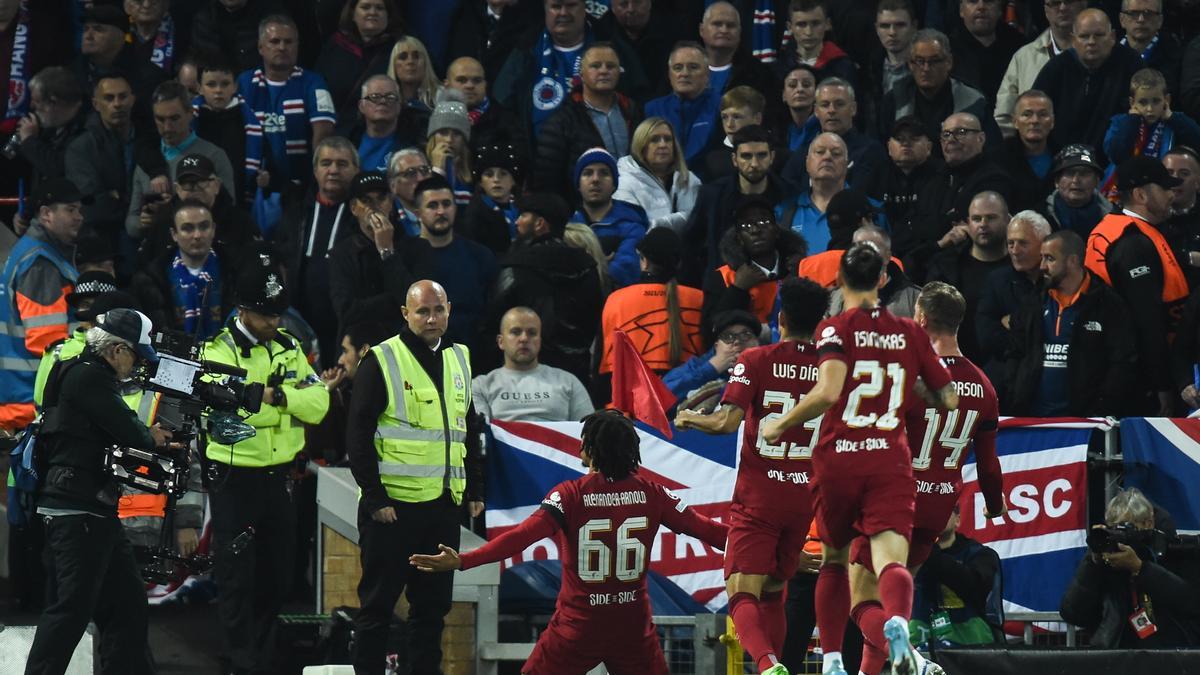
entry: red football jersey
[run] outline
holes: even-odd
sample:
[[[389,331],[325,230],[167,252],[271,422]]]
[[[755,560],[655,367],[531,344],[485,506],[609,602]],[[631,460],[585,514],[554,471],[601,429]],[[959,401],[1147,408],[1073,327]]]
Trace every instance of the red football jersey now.
[[[950,375],[935,354],[928,336],[916,323],[878,308],[852,308],[819,324],[816,331],[820,363],[835,359],[845,362],[848,370],[839,400],[825,413],[818,445],[813,459],[818,481],[822,475],[861,476],[893,473],[911,476],[911,458],[905,434],[904,418],[910,407],[925,405],[913,389],[919,376],[932,392],[950,384]]]
[[[998,504],[996,497],[1001,481],[995,446],[999,415],[997,395],[987,376],[966,357],[948,356],[941,359],[950,373],[959,397],[959,405],[955,411],[940,411],[934,408],[912,407],[906,418],[908,439],[913,458],[913,469],[917,484],[917,495],[958,495],[962,484],[961,468],[971,450],[975,451],[981,486],[990,504]]]
[[[745,411],[742,445],[733,501],[749,507],[810,511],[809,475],[812,455],[817,440],[821,417],[787,430],[777,445],[769,445],[759,437],[759,426],[763,421],[778,418],[792,409],[813,387],[817,378],[817,354],[815,345],[810,342],[785,341],[744,351],[733,369],[722,398],[722,403],[735,405]]]
[[[605,626],[610,625],[614,631],[638,630],[649,624],[651,613],[645,580],[653,543],[661,524],[675,531],[697,537],[715,548],[724,549],[726,527],[693,512],[672,492],[658,484],[635,474],[619,481],[611,482],[595,471],[581,478],[560,483],[543,500],[541,510],[549,514],[560,526],[560,550],[563,572],[556,613],[559,622]],[[603,635],[593,635],[593,639],[603,639]]]

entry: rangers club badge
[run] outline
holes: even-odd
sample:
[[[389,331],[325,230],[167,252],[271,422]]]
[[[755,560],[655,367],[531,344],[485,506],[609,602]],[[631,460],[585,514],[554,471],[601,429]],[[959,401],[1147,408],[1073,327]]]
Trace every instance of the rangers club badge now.
[[[533,93],[533,104],[538,110],[547,111],[556,109],[563,101],[565,94],[562,84],[556,79],[550,76],[545,76],[534,86]]]

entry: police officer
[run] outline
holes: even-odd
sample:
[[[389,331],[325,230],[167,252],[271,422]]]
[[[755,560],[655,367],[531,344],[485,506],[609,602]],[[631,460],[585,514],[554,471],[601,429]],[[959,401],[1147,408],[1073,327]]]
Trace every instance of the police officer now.
[[[289,470],[304,445],[304,424],[318,424],[326,413],[330,397],[311,367],[297,338],[278,328],[288,303],[282,277],[269,256],[262,255],[249,260],[236,285],[237,313],[205,347],[203,358],[247,370],[247,382],[266,384],[260,411],[244,420],[256,429],[256,436],[231,446],[209,441],[205,453],[216,469],[209,489],[216,559],[214,573],[219,588],[218,609],[224,631],[227,664],[233,673],[270,673],[274,642],[272,630],[280,607],[290,589],[297,527],[289,490]],[[232,539],[252,529],[253,540],[247,547],[226,548]]]
[[[466,498],[472,518],[482,513],[482,463],[471,393],[468,348],[443,340],[451,308],[445,290],[437,282],[422,280],[409,287],[402,313],[406,321],[401,333],[372,348],[357,369],[347,428],[347,450],[355,479],[361,489],[358,523],[362,576],[358,591],[361,608],[355,620],[356,646],[353,662],[357,675],[383,673],[389,627],[397,599],[404,591],[410,604],[408,661],[413,675],[440,675],[442,628],[451,605],[452,573],[429,574],[414,584],[407,584],[413,569],[407,561],[412,553],[437,553],[439,542],[458,548],[462,503]]]
[[[105,672],[138,674],[150,671],[146,656],[148,610],[143,585],[132,550],[117,517],[118,483],[102,468],[105,448],[113,444],[146,450],[165,445],[171,434],[156,426],[147,428],[121,398],[117,383],[128,378],[141,360],[158,360],[150,344],[151,320],[135,310],[113,309],[98,317],[86,336],[87,346],[77,358],[62,363],[50,379],[45,396],[46,413],[39,443],[47,469],[37,497],[37,511],[45,521],[46,551],[55,576],[56,598],[42,615],[27,662],[26,675],[63,674],[90,619],[98,625]]]

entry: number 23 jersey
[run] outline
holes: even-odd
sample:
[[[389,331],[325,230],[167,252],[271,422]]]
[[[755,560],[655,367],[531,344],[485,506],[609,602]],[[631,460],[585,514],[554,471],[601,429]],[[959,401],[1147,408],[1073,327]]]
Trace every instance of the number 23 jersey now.
[[[812,455],[821,421],[820,417],[786,431],[777,445],[766,444],[759,435],[760,423],[789,412],[813,387],[817,378],[817,351],[811,342],[784,341],[771,345],[749,349],[742,353],[729,378],[721,403],[735,405],[745,412],[742,444],[733,502],[754,508],[799,510],[810,514],[809,482]]]
[[[910,407],[926,405],[913,389],[919,377],[931,391],[936,391],[951,383],[950,374],[939,360],[926,333],[912,320],[894,315],[882,308],[853,308],[822,322],[816,329],[816,342],[820,364],[836,359],[847,364],[846,378],[839,399],[825,414],[813,460],[817,481],[823,476],[862,476],[882,474],[911,475],[911,456],[903,421]]]

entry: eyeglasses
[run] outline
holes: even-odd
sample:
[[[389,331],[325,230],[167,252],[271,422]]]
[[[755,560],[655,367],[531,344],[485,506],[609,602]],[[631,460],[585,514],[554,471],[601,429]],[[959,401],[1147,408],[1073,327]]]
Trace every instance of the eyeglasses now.
[[[776,222],[769,220],[760,220],[758,221],[746,222],[738,223],[737,226],[740,230],[747,231],[763,228],[768,228],[774,226]]]
[[[745,344],[755,340],[759,337],[754,333],[748,330],[741,331],[725,331],[718,336],[718,340],[726,344]]]
[[[181,190],[187,192],[194,192],[205,189],[212,181],[211,177],[208,179],[200,179],[196,180],[180,181],[177,183],[177,187]]]
[[[947,62],[946,57],[934,57],[929,59],[917,57],[912,57],[909,62],[910,66],[915,69],[930,69],[941,66]]]
[[[420,166],[412,167],[398,172],[398,175],[406,179],[412,179],[418,177],[427,177],[431,175],[432,171],[431,167],[427,165],[422,165]]]
[[[952,139],[960,141],[965,140],[970,134],[982,133],[982,129],[960,128],[945,130],[940,131],[940,138],[947,141]]]
[[[388,93],[389,94],[377,93],[362,96],[363,100],[366,100],[375,105],[389,105],[398,102],[400,99],[399,95]]]
[[[1157,18],[1161,16],[1161,12],[1153,10],[1121,10],[1121,14],[1136,21],[1149,21]]]

